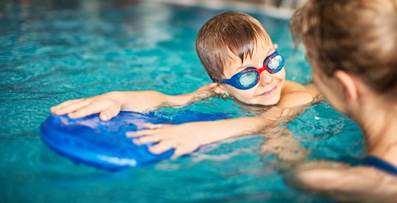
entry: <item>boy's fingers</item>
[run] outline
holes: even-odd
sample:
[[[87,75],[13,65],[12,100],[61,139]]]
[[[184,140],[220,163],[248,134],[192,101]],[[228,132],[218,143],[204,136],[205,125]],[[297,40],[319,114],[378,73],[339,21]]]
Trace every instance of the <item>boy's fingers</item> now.
[[[171,144],[168,142],[160,142],[160,143],[149,148],[150,152],[154,153],[155,154],[160,154],[172,148]]]
[[[217,83],[212,83],[207,86],[211,89],[217,86]]]
[[[220,89],[216,88],[218,89],[214,89],[214,92],[219,95],[224,94],[224,91]]]
[[[120,111],[120,106],[116,105],[111,105],[109,108],[104,111],[103,110],[100,114],[100,119],[104,121],[107,121],[116,116]]]
[[[187,153],[188,153],[187,151],[182,148],[177,148],[174,153],[172,157],[170,158],[174,160]]]
[[[151,129],[155,129],[160,128],[166,126],[163,124],[158,124],[147,123],[143,124],[143,127],[146,128]]]
[[[172,157],[172,159],[175,159],[183,155],[184,155],[194,152],[198,147],[198,146],[190,144],[191,145],[185,145],[182,147],[176,149]]]
[[[82,108],[78,110],[75,112],[69,114],[69,117],[74,118],[78,118],[93,114],[101,112],[101,111],[107,107],[104,103],[93,103],[83,108]]]
[[[88,100],[81,100],[83,101],[74,102],[76,103],[71,103],[70,105],[58,110],[56,113],[57,114],[61,115],[73,112],[80,109],[85,107],[86,106],[90,104],[90,101]]]
[[[161,137],[157,135],[147,135],[149,136],[138,137],[140,138],[136,138],[132,141],[136,144],[144,144],[157,142],[161,141]]]
[[[136,131],[128,132],[126,133],[127,137],[137,137],[150,134],[154,131],[152,130],[139,130],[141,131]]]
[[[53,108],[57,109],[58,108],[62,108],[71,104],[77,102],[84,100],[84,98],[80,98],[82,99],[74,99],[65,101],[59,104],[52,107]]]
[[[51,107],[51,111],[54,112],[59,110],[63,108],[73,104],[81,101],[85,99],[82,99],[84,98],[80,99],[69,100],[55,106]]]

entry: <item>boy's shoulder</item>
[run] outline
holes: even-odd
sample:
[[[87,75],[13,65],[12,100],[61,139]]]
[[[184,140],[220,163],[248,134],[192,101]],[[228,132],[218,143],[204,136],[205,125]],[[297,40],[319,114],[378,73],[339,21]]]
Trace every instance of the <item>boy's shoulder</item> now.
[[[288,80],[286,80],[284,85],[283,88],[283,92],[290,92],[303,91],[307,91],[305,87],[305,85],[292,81]]]
[[[313,97],[312,95],[305,86],[299,83],[291,81],[285,81],[282,92],[280,100],[278,106],[284,108],[289,108],[307,105],[310,105],[313,101]]]

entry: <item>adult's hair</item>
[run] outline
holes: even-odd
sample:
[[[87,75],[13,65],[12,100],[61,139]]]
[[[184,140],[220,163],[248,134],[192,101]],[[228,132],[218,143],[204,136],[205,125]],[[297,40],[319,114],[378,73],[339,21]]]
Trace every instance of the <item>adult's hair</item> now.
[[[368,84],[368,86],[379,93],[390,94],[396,97],[397,89],[397,0],[309,0],[304,6],[296,11],[291,20],[291,30],[293,34],[295,42],[302,41],[310,51],[311,55],[309,58],[316,61],[320,69],[329,76],[332,76],[337,70],[341,70],[355,74]]]

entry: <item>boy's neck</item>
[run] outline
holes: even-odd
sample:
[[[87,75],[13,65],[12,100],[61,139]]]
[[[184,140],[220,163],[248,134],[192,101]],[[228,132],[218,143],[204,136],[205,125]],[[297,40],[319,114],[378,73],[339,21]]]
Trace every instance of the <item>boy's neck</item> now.
[[[266,106],[264,105],[259,105],[247,104],[236,99],[234,99],[242,108],[248,111],[257,115],[259,115],[265,112],[275,106],[277,105]]]

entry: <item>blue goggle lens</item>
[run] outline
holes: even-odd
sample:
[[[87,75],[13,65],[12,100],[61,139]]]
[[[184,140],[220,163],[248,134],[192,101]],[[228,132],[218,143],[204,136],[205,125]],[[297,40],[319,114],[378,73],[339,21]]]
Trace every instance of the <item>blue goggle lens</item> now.
[[[238,80],[241,86],[245,88],[250,88],[256,85],[257,83],[258,77],[258,73],[254,71],[250,71],[252,72],[246,72],[240,76]]]
[[[264,66],[265,64],[267,67],[268,72],[273,74],[278,72],[284,67],[285,63],[284,58],[276,52],[275,52],[267,58],[264,62]]]
[[[268,65],[268,68],[273,70],[277,70],[280,66],[282,61],[282,57],[279,55],[271,59]]]

